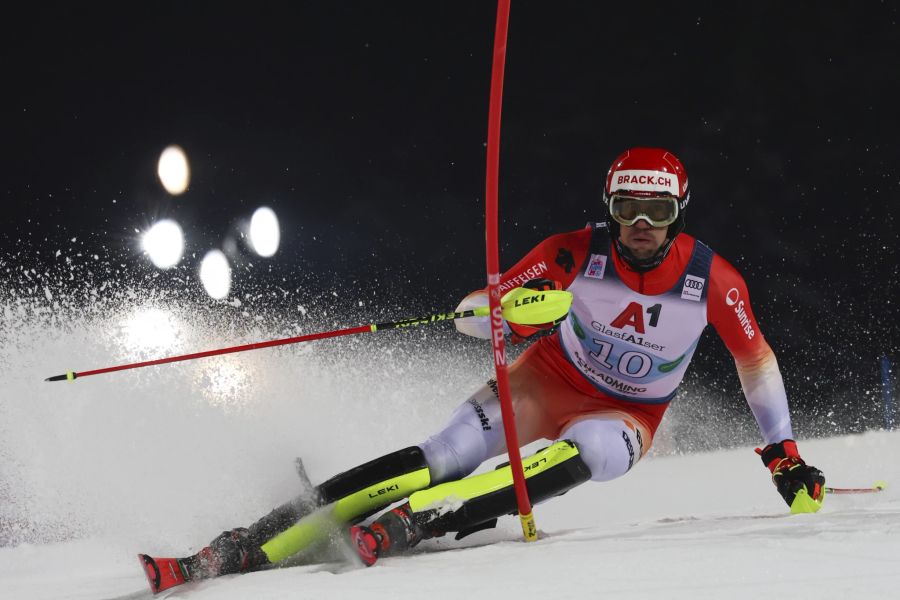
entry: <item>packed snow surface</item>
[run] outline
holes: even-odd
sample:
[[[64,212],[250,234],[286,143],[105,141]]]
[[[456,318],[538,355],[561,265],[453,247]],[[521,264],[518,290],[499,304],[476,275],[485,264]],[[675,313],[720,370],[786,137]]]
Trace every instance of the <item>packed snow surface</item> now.
[[[459,543],[450,539],[430,540],[413,556],[385,559],[369,569],[338,561],[279,569],[190,584],[171,593],[168,598],[213,599],[349,598],[363,593],[367,599],[419,597],[426,591],[429,598],[578,598],[624,596],[631,598],[774,598],[788,590],[819,598],[890,597],[900,586],[900,501],[892,489],[877,494],[829,497],[823,510],[814,515],[788,515],[750,448],[707,454],[647,459],[621,480],[604,484],[587,484],[535,509],[542,539],[531,545],[520,540],[516,519],[508,517],[497,530],[475,534]],[[157,524],[142,516],[143,530],[131,537],[111,533],[68,542],[0,548],[0,597],[31,599],[150,597],[135,555],[138,551],[166,554],[179,551],[166,538],[166,514],[157,514]],[[800,443],[806,456],[824,469],[834,484],[869,485],[876,476],[900,481],[898,433],[876,433]],[[189,502],[182,489],[165,492]],[[206,538],[218,533],[211,527]]]
[[[439,327],[310,343],[52,383],[42,380],[70,369],[79,370],[366,323],[360,316],[334,316],[302,305],[291,318],[274,319],[244,300],[191,308],[183,302],[121,288],[91,287],[88,304],[70,304],[58,290],[33,282],[26,300],[20,290],[0,298],[0,364],[5,372],[0,411],[0,599],[146,598],[150,593],[136,555],[179,556],[195,552],[221,531],[250,523],[300,491],[292,460],[301,455],[314,483],[386,452],[419,442],[440,427],[451,411],[491,374],[487,350]],[[686,440],[674,439],[680,417],[674,408],[664,421],[653,452],[624,477],[609,483],[588,483],[535,509],[540,541],[523,543],[516,518],[503,518],[498,528],[455,541],[449,537],[424,542],[412,556],[385,559],[367,570],[332,553],[319,562],[189,584],[168,594],[169,599],[326,598],[561,598],[848,598],[895,597],[900,585],[900,500],[894,488],[875,494],[829,497],[820,514],[790,516],[750,443],[712,453],[682,454]],[[799,441],[802,456],[825,472],[831,486],[868,486],[881,478],[900,487],[900,432],[877,432]],[[738,423],[725,418],[700,425],[704,439],[738,439]],[[742,398],[732,399],[745,422],[750,417]],[[711,404],[709,398],[676,398]]]

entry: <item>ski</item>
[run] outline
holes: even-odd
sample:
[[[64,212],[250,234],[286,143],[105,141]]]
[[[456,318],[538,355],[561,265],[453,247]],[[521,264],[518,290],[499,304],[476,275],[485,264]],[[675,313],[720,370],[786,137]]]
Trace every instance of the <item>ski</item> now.
[[[179,558],[170,558],[154,557],[144,554],[139,554],[138,558],[143,568],[152,591],[155,595],[160,592],[185,583],[191,580],[191,575],[185,563],[189,559]]]

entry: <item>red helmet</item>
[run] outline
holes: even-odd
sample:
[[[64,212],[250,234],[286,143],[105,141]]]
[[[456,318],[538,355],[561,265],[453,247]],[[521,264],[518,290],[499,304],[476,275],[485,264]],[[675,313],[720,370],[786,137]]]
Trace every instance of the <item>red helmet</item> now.
[[[680,160],[673,153],[661,148],[638,147],[627,150],[615,159],[607,175],[604,193],[604,201],[608,206],[609,198],[614,192],[626,192],[630,195],[643,196],[651,196],[667,194],[678,198],[681,211],[685,208],[689,199],[688,179],[686,171]]]
[[[617,157],[608,171],[603,196],[604,203],[609,210],[611,197],[615,194],[639,198],[654,197],[667,197],[677,199],[678,209],[677,219],[668,226],[667,240],[654,257],[640,260],[619,242],[619,223],[609,216],[607,223],[620,255],[636,270],[647,271],[659,265],[668,253],[675,238],[684,228],[684,212],[690,198],[687,173],[680,160],[673,153],[661,148],[637,147],[625,151]]]

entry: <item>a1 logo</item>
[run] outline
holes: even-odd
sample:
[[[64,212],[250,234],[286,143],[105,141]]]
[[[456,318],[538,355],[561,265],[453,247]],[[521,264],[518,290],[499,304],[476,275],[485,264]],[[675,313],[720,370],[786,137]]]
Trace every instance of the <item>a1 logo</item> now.
[[[645,334],[645,328],[644,313],[650,314],[649,326],[656,327],[659,321],[662,305],[656,304],[646,309],[640,304],[636,302],[631,302],[610,324],[612,328],[623,329],[630,326],[638,333]]]

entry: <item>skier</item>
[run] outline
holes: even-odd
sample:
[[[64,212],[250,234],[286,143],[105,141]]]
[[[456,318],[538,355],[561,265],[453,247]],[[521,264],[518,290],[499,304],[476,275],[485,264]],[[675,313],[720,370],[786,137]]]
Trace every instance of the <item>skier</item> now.
[[[630,148],[615,160],[607,175],[603,198],[608,214],[606,221],[547,238],[501,277],[501,293],[516,287],[570,290],[575,300],[566,319],[536,327],[506,323],[512,342],[535,341],[508,369],[519,438],[523,445],[539,439],[556,440],[546,448],[524,459],[529,496],[536,503],[563,493],[587,480],[608,481],[626,474],[647,452],[662,418],[683,377],[705,326],[711,322],[734,358],[744,393],[766,446],[758,451],[779,493],[794,512],[815,512],[824,500],[824,475],[801,459],[793,435],[784,386],[775,357],[754,317],[744,279],[729,263],[683,231],[690,196],[686,171],[676,156],[662,148]],[[323,507],[337,523],[357,523],[387,506],[407,499],[369,524],[350,527],[351,542],[366,564],[412,547],[423,539],[455,531],[458,537],[495,525],[497,517],[517,512],[510,466],[467,478],[483,462],[506,451],[496,384],[489,382],[458,407],[442,430],[419,444],[392,453],[338,475],[245,528],[224,532],[198,554],[180,561],[187,579],[260,569],[294,555],[312,539],[307,516]],[[486,318],[454,321],[461,333],[489,339],[490,328]],[[481,289],[464,298],[457,311],[488,305],[487,292]]]

